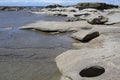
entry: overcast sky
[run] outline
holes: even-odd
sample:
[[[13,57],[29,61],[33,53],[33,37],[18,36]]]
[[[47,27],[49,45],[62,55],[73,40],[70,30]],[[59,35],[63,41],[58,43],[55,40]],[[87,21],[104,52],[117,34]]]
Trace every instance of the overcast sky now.
[[[81,2],[103,2],[111,4],[115,4],[120,5],[120,0],[0,0],[0,5],[9,5],[7,6],[12,5],[10,6],[14,5],[17,6],[15,5],[21,6],[19,5],[24,6],[29,6],[32,5],[30,6],[39,5],[40,6],[52,4],[59,4],[66,5],[75,4]]]

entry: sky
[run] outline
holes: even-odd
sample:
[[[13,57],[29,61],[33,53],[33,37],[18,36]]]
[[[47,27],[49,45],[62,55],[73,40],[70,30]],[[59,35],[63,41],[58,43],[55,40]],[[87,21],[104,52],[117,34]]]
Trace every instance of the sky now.
[[[56,4],[67,5],[75,4],[81,2],[103,2],[111,4],[120,5],[120,0],[0,0],[0,6],[44,6],[52,4]]]

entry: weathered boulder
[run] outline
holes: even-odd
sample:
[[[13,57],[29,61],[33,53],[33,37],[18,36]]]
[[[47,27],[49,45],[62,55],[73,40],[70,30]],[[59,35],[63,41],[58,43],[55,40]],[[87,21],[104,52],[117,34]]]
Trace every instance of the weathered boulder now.
[[[104,23],[108,22],[108,18],[107,18],[103,16],[99,16],[95,18],[91,18],[87,20],[88,23],[93,24],[106,24]]]
[[[87,42],[95,38],[100,36],[101,34],[105,34],[108,33],[106,34],[111,33],[119,33],[120,32],[120,28],[119,27],[111,26],[112,27],[106,26],[97,26],[99,27],[94,26],[93,29],[87,30],[80,30],[77,32],[72,34],[71,37],[82,42]]]
[[[97,31],[93,31],[89,30],[91,31],[87,30],[81,30],[73,34],[72,35],[73,38],[78,40],[82,42],[87,42],[99,36],[99,32]]]
[[[118,6],[117,5],[113,5],[104,3],[93,3],[87,2],[89,3],[79,3],[73,6],[80,9],[90,8],[101,9],[101,10],[106,9],[114,8],[118,8]]]

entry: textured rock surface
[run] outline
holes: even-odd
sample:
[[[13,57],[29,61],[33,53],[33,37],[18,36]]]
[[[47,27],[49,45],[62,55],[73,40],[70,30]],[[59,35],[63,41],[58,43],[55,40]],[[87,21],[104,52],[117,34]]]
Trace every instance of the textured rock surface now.
[[[96,18],[91,18],[87,20],[88,23],[93,24],[106,24],[104,23],[108,22],[108,18],[107,18],[103,16],[99,16]]]
[[[99,32],[97,31],[90,32],[87,30],[81,30],[73,34],[72,35],[73,38],[78,40],[82,42],[87,42],[99,36]]]
[[[36,29],[41,31],[52,32],[62,32],[71,31],[75,31],[73,30],[77,31],[82,27],[87,27],[85,26],[91,27],[93,26],[89,24],[85,21],[78,22],[80,21],[74,22],[60,22],[50,21],[52,22],[46,21],[38,21],[38,22],[31,24],[21,27],[19,28],[22,29]]]
[[[115,24],[120,23],[120,12],[118,13],[116,12],[107,16],[109,21],[105,24]]]
[[[62,80],[110,80],[114,78],[114,80],[119,80],[120,76],[119,78],[120,72],[119,73],[120,67],[120,59],[119,61],[120,56],[119,51],[120,53],[119,47],[120,49],[120,45],[117,44],[120,44],[120,29],[119,27],[111,26],[110,27],[106,27],[98,28],[98,27],[94,29],[94,28],[89,32],[96,30],[100,33],[100,36],[96,38],[88,43],[82,43],[76,44],[81,48],[77,50],[69,50],[56,57],[56,62],[57,66],[62,74],[61,79]],[[88,69],[90,70],[86,71],[84,71]],[[100,74],[97,74],[98,73]]]

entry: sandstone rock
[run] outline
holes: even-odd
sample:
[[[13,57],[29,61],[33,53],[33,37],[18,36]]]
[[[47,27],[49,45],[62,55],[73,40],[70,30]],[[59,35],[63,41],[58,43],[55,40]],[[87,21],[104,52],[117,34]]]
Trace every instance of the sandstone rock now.
[[[99,32],[97,31],[91,32],[87,30],[80,30],[80,31],[73,34],[72,35],[73,38],[78,40],[82,42],[87,42],[99,36]]]
[[[111,24],[117,24],[117,23],[120,23],[120,12],[112,12],[112,13],[110,12],[110,13],[108,13],[108,15],[105,16],[108,18],[108,22],[104,24],[111,25]],[[111,13],[111,14],[110,14]]]
[[[62,74],[61,76],[61,80],[110,80],[114,78],[114,80],[119,80],[120,76],[119,77],[120,71],[119,73],[120,67],[120,62],[119,57],[120,59],[120,53],[119,55],[120,50],[119,49],[120,45],[118,45],[120,42],[120,34],[118,33],[109,33],[111,34],[107,34],[104,41],[102,43],[102,47],[97,48],[97,49],[93,47],[94,48],[85,47],[79,50],[71,50],[67,51],[56,57],[56,63],[59,70]],[[88,45],[90,45],[89,43]]]
[[[77,49],[83,49],[87,47],[88,48],[94,48],[95,49],[102,48],[104,40],[105,40],[106,36],[107,35],[102,34],[98,37],[97,37],[86,43],[80,42],[73,43],[72,46]]]
[[[73,31],[78,31],[78,30],[82,28],[80,27],[84,27],[89,26],[87,27],[91,27],[93,26],[89,24],[85,21],[81,21],[71,22],[63,22],[49,21],[38,21],[38,22],[27,25],[20,27],[20,29],[34,29],[47,32],[60,32]]]
[[[80,12],[76,14],[74,14],[75,17],[78,17],[81,18],[82,20],[90,20],[95,18],[99,18],[99,16],[105,16],[103,15],[103,12],[100,11],[96,9],[92,9],[93,8],[83,9],[83,10],[80,10]],[[102,17],[103,18],[103,17]],[[103,20],[103,19],[102,19]]]
[[[78,40],[82,42],[87,42],[101,35],[102,34],[115,33],[119,33],[120,32],[120,28],[119,27],[111,26],[112,27],[108,26],[104,26],[103,28],[103,26],[99,27],[101,26],[95,27],[94,25],[93,29],[87,30],[79,30],[78,32],[74,33],[70,36],[73,36],[71,37]]]
[[[106,24],[104,23],[108,22],[108,18],[107,18],[103,16],[99,16],[96,18],[91,18],[87,20],[88,23],[93,24]]]

